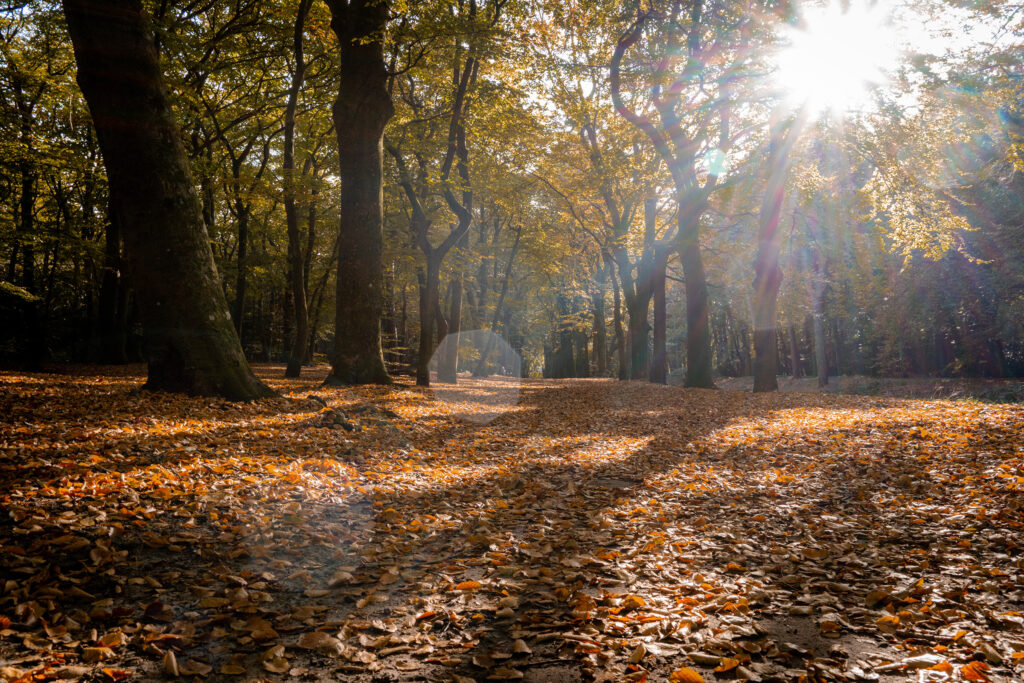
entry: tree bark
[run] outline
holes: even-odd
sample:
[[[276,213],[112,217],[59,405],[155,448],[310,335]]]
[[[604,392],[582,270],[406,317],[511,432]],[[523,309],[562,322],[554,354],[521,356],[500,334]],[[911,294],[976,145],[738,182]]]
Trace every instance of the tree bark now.
[[[608,266],[599,263],[597,270],[597,284],[591,296],[593,319],[593,340],[595,369],[597,377],[606,377],[608,370],[608,355],[605,304],[605,291],[607,286],[608,272]]]
[[[753,311],[754,325],[754,392],[778,391],[777,373],[778,369],[777,309],[778,295],[783,276],[779,262],[782,234],[779,228],[783,203],[789,152],[802,125],[801,116],[787,127],[776,124],[772,126],[768,164],[768,176],[764,196],[760,207],[758,249],[755,264]]]
[[[232,309],[232,315],[235,328],[240,340],[243,340],[243,319],[245,310],[248,280],[249,217],[248,209],[239,202],[237,218],[237,242],[236,263],[237,268],[236,277],[235,297]]]
[[[78,82],[89,106],[105,162],[116,219],[122,226],[129,269],[145,333],[148,365],[147,389],[220,396],[239,401],[274,395],[250,371],[231,321],[215,266],[186,154],[165,90],[152,32],[139,0],[64,0],[63,4],[78,66]]]
[[[422,275],[420,285],[420,331],[416,375],[416,384],[420,386],[430,386],[430,363],[433,353],[434,345],[434,339],[433,335],[436,316],[435,308],[439,299],[439,278],[440,260],[434,251],[427,254],[425,271]]]
[[[714,388],[712,372],[712,356],[709,323],[709,297],[705,272],[699,242],[700,235],[699,216],[688,217],[684,208],[687,204],[687,198],[679,197],[679,242],[678,247],[685,283],[687,334],[687,367],[684,383],[685,387]]]
[[[438,364],[438,381],[442,383],[457,383],[459,336],[461,323],[463,292],[463,278],[460,270],[455,276],[449,289],[450,294],[449,301],[450,308],[448,320],[446,342]]]
[[[803,369],[801,364],[799,347],[797,341],[795,325],[790,324],[788,330],[791,365],[791,373],[792,379],[798,379],[803,377]]]
[[[127,362],[125,321],[119,310],[120,292],[125,286],[122,274],[120,227],[115,213],[111,207],[105,238],[104,264],[98,303],[98,343],[99,359],[101,363],[122,364]]]
[[[303,50],[304,29],[306,18],[313,0],[300,0],[295,19],[293,34],[293,54],[295,61],[285,109],[283,163],[283,201],[285,210],[288,252],[289,281],[293,312],[294,334],[284,376],[291,378],[299,377],[308,346],[309,326],[305,270],[298,220],[298,209],[296,199],[294,144],[298,99],[304,80],[306,67]]]
[[[668,372],[667,361],[667,321],[666,298],[666,281],[667,253],[665,249],[660,248],[656,251],[652,283],[653,293],[653,353],[651,358],[649,379],[651,383],[666,384]]]
[[[827,386],[829,382],[829,372],[824,335],[824,319],[823,306],[817,301],[813,318],[814,346],[817,375],[817,386],[822,387]]]
[[[627,380],[629,377],[629,369],[627,357],[626,340],[622,322],[622,306],[620,290],[618,279],[615,276],[614,269],[612,269],[613,291],[613,303],[614,307],[613,318],[613,324],[616,337],[616,349],[618,368],[617,376],[619,380]]]
[[[501,288],[495,306],[490,327],[492,333],[489,337],[473,371],[473,377],[484,377],[488,375],[488,358],[493,347],[498,328],[498,323],[501,318],[504,303],[509,287],[511,273],[518,250],[523,228],[519,227],[516,232],[516,236],[511,249],[509,257],[504,270]],[[511,334],[508,341],[511,342]]]
[[[386,0],[329,0],[332,17],[331,26],[339,41],[341,56],[338,93],[332,112],[338,146],[341,193],[339,229],[340,248],[337,267],[335,333],[331,372],[326,381],[330,384],[391,383],[383,358],[380,322],[383,305],[383,165],[383,131],[395,111],[387,87],[388,74],[384,57],[383,34],[388,21],[389,9]]]

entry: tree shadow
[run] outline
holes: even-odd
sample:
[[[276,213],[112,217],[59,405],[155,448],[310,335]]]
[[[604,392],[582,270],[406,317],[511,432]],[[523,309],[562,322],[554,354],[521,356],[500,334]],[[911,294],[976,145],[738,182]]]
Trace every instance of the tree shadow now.
[[[916,496],[932,483],[918,461],[919,452],[900,439],[930,419],[882,418],[877,412],[898,402],[805,394],[761,396],[597,380],[523,382],[517,407],[487,424],[459,421],[416,388],[364,389],[357,396],[329,394],[333,406],[362,401],[418,412],[416,419],[431,426],[421,429],[411,420],[400,422],[410,446],[369,454],[362,475],[387,485],[327,495],[295,488],[265,491],[263,501],[246,500],[242,490],[220,504],[186,507],[203,542],[164,541],[129,531],[115,543],[137,561],[130,573],[213,566],[205,587],[222,591],[232,576],[265,583],[277,602],[263,609],[281,615],[298,606],[316,604],[318,624],[394,620],[436,607],[452,622],[461,606],[482,615],[472,623],[479,649],[507,647],[506,635],[516,629],[585,629],[594,617],[578,610],[583,598],[654,590],[659,581],[677,592],[699,592],[692,577],[699,572],[709,582],[725,582],[735,566],[758,573],[761,589],[784,592],[791,603],[828,592],[828,585],[878,569],[872,584],[897,586],[902,580],[895,569],[856,567],[857,551],[906,552],[916,547],[916,521],[893,516],[890,501]],[[240,422],[211,430],[210,441],[231,441],[253,430],[251,419],[303,414],[271,405],[251,407]],[[622,575],[624,558],[653,543],[650,552],[671,568],[656,576]],[[492,609],[499,585],[518,586],[523,600],[510,620]],[[186,451],[132,456],[125,468],[172,465],[193,455]],[[750,621],[778,640],[778,615],[760,613],[755,601]],[[165,594],[181,602],[175,616],[202,610],[182,586]],[[588,654],[563,650],[559,639],[538,654],[583,663]],[[843,531],[821,523],[822,515],[857,514],[858,524]],[[697,560],[681,564],[669,550],[676,541],[701,551]],[[852,439],[863,440],[864,458],[852,457],[837,446]],[[452,590],[463,579],[489,582],[479,593]],[[862,579],[843,599],[862,605],[866,590]],[[233,505],[244,511],[226,526],[211,514],[227,515]],[[326,594],[306,595],[330,585],[340,570],[348,576]],[[298,441],[283,463],[310,455]],[[730,481],[759,482],[742,488],[745,498],[739,502]],[[873,437],[859,425],[864,422],[886,427]],[[149,407],[181,417],[173,403]],[[979,460],[964,464],[980,472],[992,463]],[[819,636],[810,649],[821,650],[832,642]],[[842,413],[842,419],[814,419],[828,411]],[[432,481],[416,474],[432,468],[439,474]],[[310,624],[284,620],[289,629],[314,627]],[[433,634],[434,618],[417,628]],[[423,597],[424,585],[443,592]],[[272,514],[291,505],[301,512]],[[661,501],[671,513],[652,512]],[[468,662],[455,670],[473,674]],[[719,624],[713,611],[703,620]],[[120,493],[94,493],[94,500]]]

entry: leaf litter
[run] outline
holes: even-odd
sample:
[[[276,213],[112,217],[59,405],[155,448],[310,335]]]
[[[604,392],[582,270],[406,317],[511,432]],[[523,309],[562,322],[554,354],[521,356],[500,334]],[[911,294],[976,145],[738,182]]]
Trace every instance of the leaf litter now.
[[[139,392],[139,369],[84,368],[74,375],[1,374],[0,681],[210,679],[230,680],[645,681],[1010,681],[1024,676],[1024,410],[1015,405],[797,394],[752,395],[599,380],[523,381],[519,404],[487,425],[464,419],[487,400],[466,390],[457,404],[411,386],[324,388],[315,369],[303,380],[275,380],[279,366],[260,369],[285,397],[246,404]]]

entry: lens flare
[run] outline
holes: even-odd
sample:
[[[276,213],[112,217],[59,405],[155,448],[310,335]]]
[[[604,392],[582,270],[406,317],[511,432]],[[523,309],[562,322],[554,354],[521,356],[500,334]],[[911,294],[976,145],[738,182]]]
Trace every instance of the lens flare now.
[[[778,86],[788,101],[797,107],[804,107],[811,113],[819,114],[828,111],[839,113],[863,107],[868,103],[871,87],[884,84],[900,56],[897,38],[889,16],[879,5],[872,7],[857,4],[844,11],[838,4],[805,10],[803,25],[787,30],[783,38],[787,43],[777,56],[775,77]]]

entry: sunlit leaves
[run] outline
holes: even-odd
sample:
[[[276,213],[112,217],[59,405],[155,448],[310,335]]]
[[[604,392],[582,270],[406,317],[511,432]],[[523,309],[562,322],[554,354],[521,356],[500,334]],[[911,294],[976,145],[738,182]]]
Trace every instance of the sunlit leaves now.
[[[558,661],[556,675],[574,673],[600,680],[797,680],[812,668],[826,680],[867,676],[953,675],[965,680],[1012,679],[1024,664],[1024,616],[1018,608],[1020,514],[1015,486],[1024,469],[1018,438],[1024,416],[1018,406],[789,394],[761,396],[609,382],[525,382],[520,405],[486,426],[457,422],[451,408],[410,387],[319,390],[332,409],[345,410],[360,427],[352,432],[316,426],[321,404],[306,398],[313,380],[291,385],[291,398],[237,406],[201,399],[130,394],[116,379],[4,375],[4,389],[19,394],[0,445],[0,474],[5,480],[0,638],[36,661],[18,674],[76,666],[123,671],[163,671],[165,676],[296,677],[321,668],[339,679],[377,672],[402,679],[517,680]],[[392,411],[391,430],[355,407],[368,404]],[[871,653],[850,653],[851,643],[871,637]],[[53,652],[66,652],[67,664],[53,664]]]

